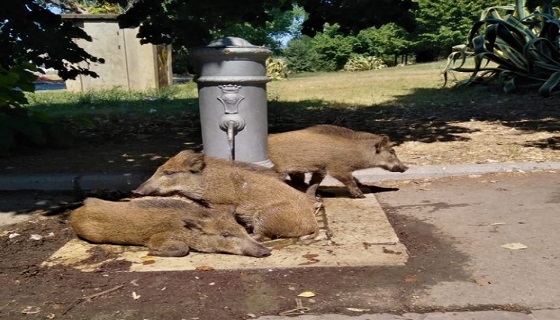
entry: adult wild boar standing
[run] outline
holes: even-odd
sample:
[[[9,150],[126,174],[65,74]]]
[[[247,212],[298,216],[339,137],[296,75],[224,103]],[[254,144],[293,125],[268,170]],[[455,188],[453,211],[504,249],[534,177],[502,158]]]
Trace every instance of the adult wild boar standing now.
[[[91,242],[101,244],[136,245],[148,247],[150,254],[158,256],[184,256],[188,254],[190,249],[202,252],[219,252],[259,257],[270,256],[270,250],[250,237],[245,228],[238,224],[235,219],[232,211],[210,209],[186,199],[158,197],[147,197],[126,201],[112,202],[94,198],[86,198],[83,206],[73,211],[70,216],[70,224],[79,237]]]
[[[275,172],[261,166],[205,156],[201,153],[195,153],[191,151],[182,151],[158,168],[152,176],[133,192],[140,195],[158,195],[163,196],[178,195],[213,205],[234,205],[237,216],[248,228],[252,228],[255,239],[262,240],[274,238],[291,238],[300,237],[311,238],[318,234],[318,226],[315,216],[315,188],[310,188],[308,195],[292,188],[279,179]]]
[[[352,196],[358,198],[365,197],[358,186],[359,182],[352,176],[352,172],[356,170],[377,167],[394,172],[405,172],[408,168],[398,158],[387,136],[357,131],[342,127],[331,125],[318,125],[305,129],[269,135],[268,139],[269,149],[269,157],[274,165],[273,169],[279,173],[282,178],[289,174],[293,182],[303,182],[304,173],[313,173],[309,185],[320,184],[327,174],[345,184]]]

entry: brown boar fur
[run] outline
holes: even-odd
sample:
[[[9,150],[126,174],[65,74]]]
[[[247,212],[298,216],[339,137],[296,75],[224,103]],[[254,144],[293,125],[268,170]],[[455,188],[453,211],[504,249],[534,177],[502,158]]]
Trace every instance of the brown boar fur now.
[[[253,234],[256,239],[262,240],[276,238],[311,237],[318,233],[318,225],[315,218],[315,201],[314,192],[316,188],[310,188],[309,195],[293,189],[283,182],[274,171],[251,164],[245,164],[206,156],[190,151],[182,151],[158,168],[153,176],[136,189],[135,193],[143,195],[180,195],[191,199],[207,202],[210,206],[217,205],[234,205],[236,209],[236,215],[246,226],[253,229]]]
[[[154,197],[148,197],[126,201],[114,202],[93,198],[86,198],[83,206],[73,211],[70,216],[70,224],[78,236],[92,243],[147,246],[151,255],[166,256],[184,256],[188,254],[190,249],[203,252],[220,252],[261,257],[271,254],[270,250],[252,239],[243,227],[236,222],[232,211],[209,209],[185,199]]]
[[[282,133],[269,135],[269,157],[274,165],[273,169],[283,177],[289,174],[294,182],[303,182],[304,173],[312,173],[311,185],[319,184],[324,178],[328,174],[340,181],[347,187],[353,197],[363,198],[364,196],[358,186],[359,182],[352,176],[352,172],[356,170],[376,167],[395,172],[403,172],[408,169],[397,157],[387,136],[357,131],[342,127],[331,125],[319,125],[305,129]]]
[[[359,131],[355,131],[351,129],[334,125],[323,124],[321,125],[317,125],[303,129],[309,132],[341,137],[341,138],[354,139],[364,139],[381,140],[387,136],[383,135],[379,135],[367,132]]]

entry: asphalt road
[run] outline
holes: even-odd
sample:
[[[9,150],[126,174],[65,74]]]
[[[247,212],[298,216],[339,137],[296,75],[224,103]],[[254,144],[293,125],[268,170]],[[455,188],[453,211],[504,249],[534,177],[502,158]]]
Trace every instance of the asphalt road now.
[[[300,320],[337,319],[360,320],[425,319],[456,320],[471,319],[484,320],[511,319],[527,320],[532,319],[545,320],[560,319],[560,251],[558,247],[560,240],[560,172],[551,170],[531,173],[507,173],[453,177],[436,180],[418,180],[389,183],[385,185],[398,187],[399,191],[381,192],[375,195],[392,221],[399,221],[396,227],[397,235],[409,237],[407,245],[416,247],[406,267],[409,281],[423,284],[410,290],[403,286],[381,285],[376,288],[358,288],[351,294],[353,298],[346,302],[347,306],[359,305],[362,312],[354,312],[356,316],[346,316],[330,314],[300,316]],[[402,310],[404,305],[411,310],[426,310],[426,312],[395,314],[389,310]],[[288,318],[278,316],[265,316],[258,320],[275,320]],[[387,313],[371,313],[367,310],[379,310],[380,305]],[[393,269],[394,277],[403,275]]]

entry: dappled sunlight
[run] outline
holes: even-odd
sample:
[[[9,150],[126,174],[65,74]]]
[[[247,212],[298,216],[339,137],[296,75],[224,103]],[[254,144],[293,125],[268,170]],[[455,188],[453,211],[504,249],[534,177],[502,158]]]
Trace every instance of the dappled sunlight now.
[[[504,94],[497,87],[475,86],[458,88],[442,87],[441,62],[360,72],[340,72],[298,75],[283,81],[268,82],[268,132],[273,133],[301,129],[317,124],[334,124],[357,130],[387,135],[398,144],[396,148],[401,160],[411,165],[441,164],[488,163],[500,161],[558,161],[560,154],[558,143],[560,135],[560,109],[556,98],[545,98],[532,94]],[[105,173],[152,172],[168,158],[185,149],[201,150],[201,129],[195,87],[192,83],[170,91],[174,96],[163,99],[150,100],[138,99],[109,99],[105,96],[88,95],[78,104],[60,97],[33,106],[33,109],[64,114],[63,124],[71,129],[75,139],[74,144],[64,149],[35,149],[18,155],[14,158],[0,158],[0,173],[54,173],[91,171]]]
[[[555,135],[557,136],[553,136],[537,140],[525,142],[524,146],[528,147],[532,147],[544,149],[560,150],[560,135]]]
[[[399,68],[393,68],[359,72],[342,72],[323,74],[316,77],[294,77],[284,81],[271,82],[268,86],[269,100],[276,100],[294,102],[309,100],[320,100],[326,102],[351,104],[358,108],[362,107],[385,104],[390,104],[396,102],[400,96],[413,93],[416,88],[421,87],[436,89],[444,83],[439,70],[428,70],[415,73],[403,72],[407,67]],[[388,73],[387,70],[395,71]]]
[[[271,83],[269,93],[270,131],[274,132],[300,129],[309,125],[310,119],[315,123],[336,124],[358,130],[385,134],[398,143],[401,157],[407,163],[420,165],[433,164],[464,164],[467,158],[470,163],[488,163],[500,161],[557,161],[560,157],[556,140],[560,131],[560,110],[557,106],[557,101],[530,94],[504,94],[496,87],[476,86],[456,88],[443,86],[443,79],[435,63],[417,67],[390,68],[361,72],[341,72],[291,78],[287,81]]]

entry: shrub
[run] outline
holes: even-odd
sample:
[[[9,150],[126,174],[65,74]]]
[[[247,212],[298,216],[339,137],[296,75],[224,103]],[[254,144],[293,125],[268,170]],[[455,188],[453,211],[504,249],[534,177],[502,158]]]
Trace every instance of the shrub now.
[[[279,59],[268,58],[266,62],[267,74],[267,76],[273,79],[274,80],[285,80],[287,77],[289,73],[288,66],[286,62],[286,61]]]
[[[355,56],[350,58],[344,66],[343,70],[348,71],[364,71],[385,68],[383,67],[387,67],[383,60],[374,56]]]

